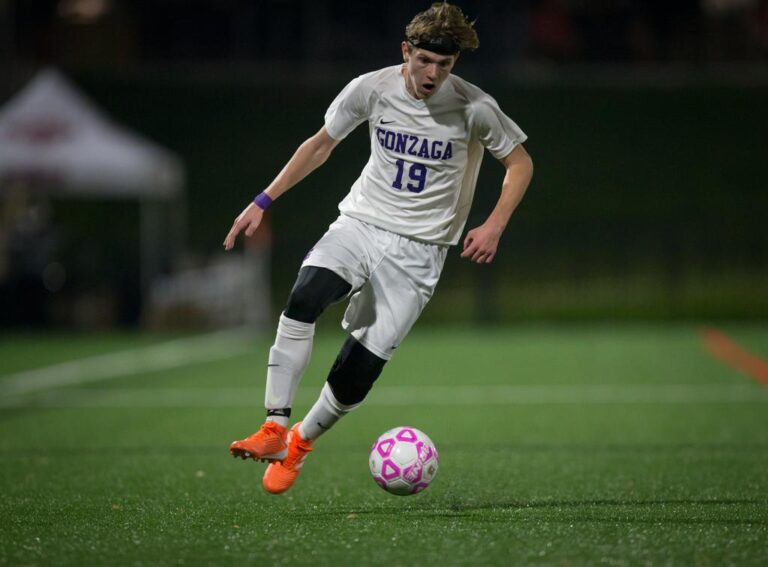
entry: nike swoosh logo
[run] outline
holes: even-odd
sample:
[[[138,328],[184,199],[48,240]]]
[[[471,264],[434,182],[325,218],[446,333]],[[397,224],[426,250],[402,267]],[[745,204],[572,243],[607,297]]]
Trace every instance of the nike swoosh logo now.
[[[325,430],[329,430],[330,428],[323,425],[320,422],[316,422],[316,423],[321,429]]]
[[[383,119],[381,119],[380,122],[380,124],[390,124],[395,122],[394,120],[386,121]]]

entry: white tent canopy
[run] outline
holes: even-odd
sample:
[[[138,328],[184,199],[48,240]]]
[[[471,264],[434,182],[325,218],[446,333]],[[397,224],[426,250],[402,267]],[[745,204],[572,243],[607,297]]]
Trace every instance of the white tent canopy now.
[[[0,109],[0,198],[18,191],[31,191],[55,198],[108,199],[129,199],[140,204],[141,217],[140,238],[141,285],[144,291],[164,272],[163,267],[181,252],[185,242],[186,206],[183,191],[183,167],[180,159],[171,152],[146,139],[115,124],[57,70],[48,69],[42,71]]]
[[[181,160],[171,152],[115,124],[58,71],[50,69],[41,72],[0,110],[0,199],[15,192],[28,190],[58,199],[118,199],[138,201],[141,212],[140,243],[141,281],[144,309],[151,312],[152,301],[161,306],[194,305],[197,311],[211,313],[210,322],[219,325],[231,325],[242,321],[263,328],[269,314],[268,289],[268,247],[262,247],[244,256],[232,256],[203,269],[178,273],[166,268],[183,251],[185,241],[186,209]],[[253,289],[259,289],[260,302],[254,301]]]
[[[169,198],[179,193],[183,185],[183,172],[180,160],[170,152],[145,139],[118,126],[108,119],[59,72],[51,69],[40,72],[34,79],[0,110],[0,191],[10,181],[21,181],[45,186],[51,194],[89,195],[102,197]]]

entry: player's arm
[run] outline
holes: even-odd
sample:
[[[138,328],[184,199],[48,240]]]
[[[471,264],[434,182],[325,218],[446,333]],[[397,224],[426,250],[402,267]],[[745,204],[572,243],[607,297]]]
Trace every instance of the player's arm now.
[[[461,256],[477,263],[490,263],[496,254],[500,238],[512,214],[522,199],[530,182],[533,172],[533,164],[530,156],[520,143],[513,151],[500,161],[504,166],[506,171],[502,186],[501,194],[492,212],[482,225],[469,231],[465,239]]]
[[[339,141],[331,138],[323,126],[318,132],[301,144],[294,154],[264,192],[270,199],[274,200],[298,183],[327,160]],[[223,243],[225,250],[232,249],[239,233],[244,230],[246,236],[251,237],[262,220],[264,210],[255,203],[250,203],[235,220]]]

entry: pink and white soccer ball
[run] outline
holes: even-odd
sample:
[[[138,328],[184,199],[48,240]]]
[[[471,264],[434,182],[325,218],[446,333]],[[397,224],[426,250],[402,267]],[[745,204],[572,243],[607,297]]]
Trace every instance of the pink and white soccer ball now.
[[[369,456],[369,464],[371,473],[375,482],[389,493],[397,495],[408,495],[417,493],[427,488],[434,479],[438,470],[439,455],[433,441],[420,430],[409,426],[402,426],[391,429],[380,436],[372,446]]]

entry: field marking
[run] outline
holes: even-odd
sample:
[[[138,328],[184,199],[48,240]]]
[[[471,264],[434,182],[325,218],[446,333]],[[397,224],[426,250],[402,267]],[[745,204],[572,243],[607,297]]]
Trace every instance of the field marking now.
[[[31,370],[0,376],[0,396],[15,396],[37,392],[59,387],[113,379],[142,373],[162,371],[188,365],[224,359],[243,354],[250,349],[251,343],[245,339],[246,335],[239,331],[221,331],[203,335],[177,339],[158,344],[78,359]]]
[[[738,370],[763,384],[768,385],[768,362],[746,350],[720,330],[716,328],[704,328],[701,332],[706,350],[714,357],[720,360],[729,366]]]
[[[768,389],[747,383],[740,385],[715,383],[711,384],[613,384],[434,386],[378,386],[365,402],[365,406],[400,407],[534,405],[672,404],[694,404],[717,403],[741,404],[768,403]],[[174,388],[72,388],[39,392],[33,395],[0,399],[0,408],[178,408],[263,407],[263,390],[256,386],[247,388],[181,387]],[[313,404],[320,389],[307,386],[299,390],[294,406]]]

